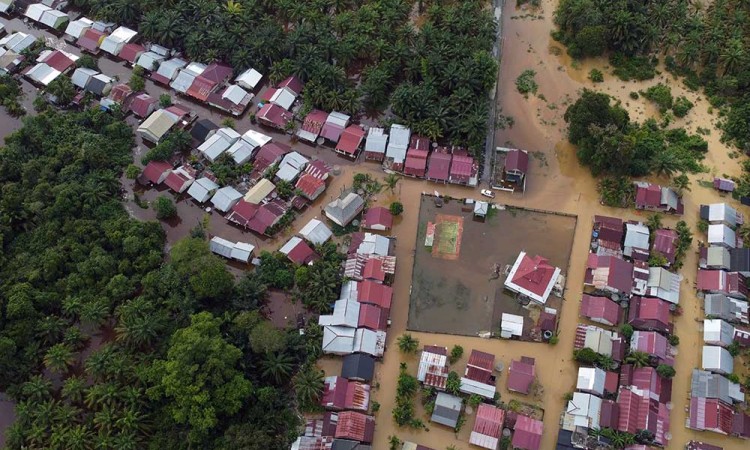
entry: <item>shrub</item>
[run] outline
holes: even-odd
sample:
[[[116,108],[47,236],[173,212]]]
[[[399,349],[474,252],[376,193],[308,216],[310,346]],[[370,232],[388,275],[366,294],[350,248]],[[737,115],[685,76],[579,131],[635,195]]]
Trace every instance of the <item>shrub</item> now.
[[[555,345],[559,342],[559,338],[557,335],[553,335],[549,340],[548,342],[549,344],[554,346]]]
[[[391,202],[389,209],[392,215],[394,216],[398,216],[403,213],[404,208],[402,203],[397,201],[392,203]]]
[[[449,359],[450,364],[453,364],[461,358],[463,354],[464,350],[462,346],[458,345],[454,345],[452,349],[450,354]]]
[[[638,100],[639,99],[639,95],[638,92],[634,91],[632,91],[629,93],[629,97],[634,100]]]
[[[167,93],[162,93],[159,97],[159,103],[160,107],[165,108],[167,108],[173,104],[172,99],[172,97]]]
[[[681,118],[686,116],[689,111],[694,106],[685,96],[680,96],[675,99],[672,108],[672,110],[675,116]]]
[[[679,345],[679,343],[680,341],[678,336],[674,334],[670,334],[668,337],[668,342],[669,340],[670,345],[675,346]]]
[[[630,340],[634,332],[634,330],[632,326],[628,324],[623,324],[620,328],[620,334],[627,339]]]
[[[628,81],[632,79],[641,81],[654,78],[656,74],[656,65],[653,60],[646,57],[637,57],[627,56],[621,53],[615,53],[610,57],[609,62],[615,69],[612,73],[624,81]]]
[[[160,195],[157,199],[153,207],[155,208],[157,218],[161,220],[168,219],[173,217],[177,215],[177,210],[173,202],[168,198]]]
[[[446,391],[451,394],[458,395],[460,391],[461,383],[460,377],[458,375],[455,371],[451,371],[448,375],[446,382]]]
[[[656,370],[659,375],[665,378],[673,378],[676,373],[675,369],[671,366],[665,364],[661,364],[657,366]]]
[[[128,179],[136,179],[140,173],[141,171],[139,167],[133,164],[131,164],[125,169],[125,174]]]
[[[588,77],[592,82],[596,83],[600,83],[604,81],[604,76],[602,72],[600,70],[596,69],[592,69],[589,73]]]
[[[670,87],[662,83],[659,83],[648,88],[642,95],[653,102],[658,106],[661,113],[664,113],[673,107],[673,99]]]
[[[538,89],[538,85],[534,78],[537,72],[531,69],[527,69],[521,73],[518,77],[515,82],[518,92],[526,96],[530,93],[535,94]]]

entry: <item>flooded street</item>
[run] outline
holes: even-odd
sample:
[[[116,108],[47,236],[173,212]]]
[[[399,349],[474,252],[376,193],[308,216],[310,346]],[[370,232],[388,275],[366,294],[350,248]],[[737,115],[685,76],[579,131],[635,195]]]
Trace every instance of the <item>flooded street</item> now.
[[[599,202],[594,178],[578,163],[574,150],[565,140],[564,112],[582,87],[594,87],[586,78],[591,67],[604,71],[606,80],[595,87],[621,100],[633,119],[642,121],[659,113],[644,99],[631,100],[628,93],[646,88],[661,81],[670,85],[674,96],[685,95],[695,106],[686,117],[673,122],[694,132],[698,126],[709,129],[709,151],[704,162],[710,172],[691,176],[691,191],[685,193],[685,220],[694,232],[694,244],[685,257],[681,290],[682,316],[675,319],[675,329],[680,341],[673,386],[670,449],[681,449],[689,439],[698,439],[720,445],[727,450],[746,448],[745,442],[711,433],[698,433],[684,428],[691,369],[700,365],[701,328],[702,310],[693,288],[697,272],[697,241],[704,239],[697,230],[699,204],[724,201],[738,208],[738,203],[696,183],[720,175],[739,175],[739,160],[730,158],[731,150],[721,143],[715,114],[711,115],[704,95],[690,92],[664,72],[655,79],[642,82],[623,82],[612,76],[605,59],[573,64],[560,45],[549,39],[555,0],[543,0],[542,7],[532,12],[516,9],[514,0],[506,2],[503,14],[504,43],[498,94],[498,110],[514,119],[513,128],[497,129],[495,144],[523,148],[533,155],[525,194],[498,193],[496,203],[567,213],[578,216],[567,276],[567,286],[559,317],[559,343],[555,346],[439,334],[413,333],[422,345],[463,346],[465,356],[451,368],[462,374],[472,348],[494,354],[507,367],[511,360],[526,356],[536,357],[536,369],[544,394],[536,398],[509,393],[506,389],[507,372],[498,375],[498,389],[504,402],[514,399],[544,408],[544,433],[541,449],[554,449],[565,394],[574,390],[577,366],[571,361],[575,329],[580,320],[578,311],[593,215],[599,214],[644,221],[646,216],[635,211],[603,207]],[[391,435],[439,450],[451,445],[466,450],[474,418],[470,414],[460,434],[429,422],[429,418],[422,417],[430,431],[397,428],[392,419],[399,363],[406,362],[410,373],[415,374],[419,357],[400,355],[395,341],[407,328],[411,282],[417,235],[420,194],[437,192],[457,198],[478,197],[478,191],[460,186],[446,186],[407,178],[400,181],[393,194],[384,189],[373,201],[386,206],[396,199],[404,204],[404,214],[395,221],[392,234],[396,237],[397,272],[386,354],[378,365],[373,400],[379,402],[374,449],[386,450]],[[230,240],[248,242],[261,249],[276,250],[311,218],[322,216],[322,207],[351,183],[353,173],[364,172],[382,180],[384,174],[378,165],[361,161],[356,165],[335,155],[330,149],[295,143],[294,148],[306,156],[319,158],[339,167],[340,174],[332,177],[325,193],[297,217],[291,227],[273,238],[262,238],[227,223],[216,211],[208,215],[208,233]],[[208,213],[185,195],[176,198],[180,220],[164,224],[169,245],[190,232]],[[539,95],[524,98],[515,88],[515,78],[526,69],[535,69]],[[100,57],[99,66],[103,72],[127,82],[130,71],[123,64]],[[155,212],[128,200],[126,207],[133,217],[143,220],[155,220]],[[218,123],[227,116],[180,98],[200,115]],[[0,113],[0,130],[4,135],[20,127],[20,120],[9,118],[4,111]],[[329,374],[339,373],[341,358],[325,358],[318,363]],[[2,19],[9,31],[30,31],[22,21]],[[138,192],[144,202],[169,193],[151,189]],[[27,95],[23,102],[30,112],[35,89],[24,82]],[[238,131],[250,129],[249,113],[236,122]],[[147,81],[147,91],[157,97],[166,90]],[[288,143],[288,136],[262,129],[276,140]],[[131,200],[135,182],[122,179]],[[681,218],[666,216],[663,222],[672,227]],[[281,321],[298,311],[293,308],[280,312]],[[65,49],[79,54],[70,44]],[[667,184],[666,178],[651,180]],[[232,266],[237,273],[243,268]]]

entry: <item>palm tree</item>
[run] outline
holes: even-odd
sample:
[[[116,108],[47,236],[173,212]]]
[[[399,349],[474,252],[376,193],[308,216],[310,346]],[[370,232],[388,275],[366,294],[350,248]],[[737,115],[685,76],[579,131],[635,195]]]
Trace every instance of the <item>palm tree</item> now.
[[[45,318],[38,322],[37,327],[38,327],[37,336],[40,337],[44,345],[51,345],[61,340],[65,330],[68,326],[68,322],[62,318],[55,316],[46,316]]]
[[[86,385],[85,381],[82,377],[76,376],[71,376],[64,381],[61,393],[63,397],[67,400],[72,403],[80,403],[82,400]]]
[[[626,363],[631,364],[636,367],[644,367],[649,365],[650,359],[650,355],[647,353],[639,351],[635,351],[630,353],[625,359]]]
[[[122,342],[130,348],[141,348],[150,346],[157,338],[162,327],[159,319],[153,314],[147,314],[140,316],[131,316],[121,319],[115,330],[117,334],[117,340]]]
[[[93,436],[91,431],[86,424],[81,424],[74,427],[68,428],[65,438],[66,443],[65,448],[71,450],[89,450],[91,447],[91,443]]]
[[[385,177],[384,182],[386,186],[392,194],[393,194],[398,183],[400,179],[400,177],[395,173],[390,173]]]
[[[734,73],[738,67],[742,64],[745,58],[745,53],[744,46],[741,40],[735,38],[729,41],[728,44],[724,46],[719,57],[719,62],[723,67],[723,75],[730,73]]]
[[[319,370],[314,366],[310,366],[302,369],[296,376],[294,382],[295,390],[297,398],[301,405],[308,407],[317,404],[324,387],[323,372]]]
[[[234,292],[232,299],[232,304],[234,308],[241,310],[255,310],[265,305],[267,301],[268,295],[267,286],[261,282],[255,272],[250,272],[240,282],[235,285]]]
[[[415,338],[409,333],[403,333],[397,340],[398,345],[399,349],[402,353],[409,353],[411,354],[416,353],[419,345],[419,340]]]
[[[267,353],[261,363],[261,372],[262,376],[273,381],[278,384],[282,384],[291,375],[293,361],[291,357],[282,352],[278,352],[274,353]]]
[[[679,176],[673,177],[671,185],[677,192],[678,194],[682,195],[685,190],[690,191],[690,181],[688,177],[685,173],[681,173]]]
[[[48,350],[44,357],[44,364],[52,373],[65,373],[74,361],[74,353],[69,345],[60,343],[53,346]]]
[[[50,397],[52,388],[51,382],[39,375],[30,378],[27,382],[22,385],[21,392],[24,396],[30,400],[37,401],[41,401]]]
[[[243,9],[242,5],[239,1],[231,0],[227,0],[227,2],[224,7],[228,14],[233,16],[237,16],[241,14]]]
[[[662,215],[658,213],[654,213],[649,215],[647,221],[647,226],[652,233],[661,228],[662,226]]]
[[[70,424],[74,423],[78,421],[82,413],[81,409],[75,406],[66,404],[60,404],[57,408],[54,414],[54,420],[59,423]]]
[[[80,318],[82,322],[89,325],[98,326],[104,323],[104,322],[109,315],[109,307],[103,300],[92,300],[82,305],[80,313]]]
[[[111,432],[114,426],[117,419],[114,409],[108,406],[105,406],[94,414],[93,423],[98,431],[101,432],[103,431],[108,433]]]
[[[668,151],[662,151],[654,156],[652,160],[652,166],[657,175],[662,175],[671,176],[680,167],[680,163],[675,154]]]
[[[56,97],[56,103],[59,105],[68,105],[76,94],[75,89],[69,77],[57,77],[51,82],[49,84],[46,89],[48,93]]]

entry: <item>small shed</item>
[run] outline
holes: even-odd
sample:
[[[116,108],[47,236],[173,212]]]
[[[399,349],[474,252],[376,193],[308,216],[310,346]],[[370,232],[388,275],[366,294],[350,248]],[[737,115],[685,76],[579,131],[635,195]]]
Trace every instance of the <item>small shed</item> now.
[[[502,313],[501,320],[501,337],[504,338],[509,339],[513,337],[518,337],[522,336],[523,332],[523,326],[524,320],[523,316],[515,315],[507,313]]]
[[[235,82],[239,85],[248,90],[253,91],[257,86],[260,82],[263,76],[259,72],[252,68],[242,72],[242,73],[236,77]]]
[[[234,243],[231,253],[231,259],[243,262],[248,263],[253,254],[255,248],[252,244],[240,242]]]
[[[364,213],[362,226],[363,228],[383,231],[388,230],[392,227],[393,221],[393,216],[388,208],[380,206],[370,208]]]
[[[732,193],[735,189],[735,182],[729,179],[717,177],[715,177],[713,181],[713,185],[716,190],[720,192],[727,193]]]
[[[214,236],[209,243],[209,247],[212,252],[229,259],[231,257],[232,251],[234,247],[234,243],[220,237]]]
[[[93,21],[85,17],[82,17],[74,21],[69,22],[67,26],[65,31],[65,35],[74,39],[79,39],[86,31],[92,27]]]
[[[451,428],[455,428],[458,422],[458,419],[461,413],[463,404],[460,398],[443,392],[439,392],[435,401],[435,404],[431,418],[431,421]]]

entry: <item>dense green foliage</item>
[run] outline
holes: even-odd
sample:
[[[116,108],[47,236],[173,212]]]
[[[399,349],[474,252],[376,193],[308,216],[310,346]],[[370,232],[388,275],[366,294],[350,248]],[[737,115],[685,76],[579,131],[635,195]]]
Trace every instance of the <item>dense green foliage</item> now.
[[[535,95],[538,89],[538,85],[534,78],[536,74],[535,70],[527,69],[522,72],[517,78],[515,82],[518,92],[526,96],[530,93]]]
[[[619,104],[611,104],[611,98],[605,94],[584,90],[580,98],[567,109],[564,116],[569,125],[568,138],[571,143],[578,146],[577,153],[580,161],[589,167],[593,175],[630,176],[643,176],[651,173],[670,175],[676,172],[697,172],[703,169],[700,163],[708,149],[707,141],[697,135],[689,135],[682,129],[664,129],[651,119],[641,124],[631,122],[627,113]]]
[[[394,420],[399,427],[408,426],[412,428],[424,428],[424,422],[416,416],[413,399],[419,388],[419,380],[407,372],[407,367],[405,363],[401,363],[398,377],[396,395],[396,405],[392,413]]]
[[[8,448],[88,449],[287,448],[300,422],[294,405],[308,406],[317,402],[322,386],[321,374],[313,365],[320,352],[321,330],[316,326],[308,327],[305,334],[275,328],[259,313],[266,300],[265,286],[252,274],[236,284],[222,261],[212,254],[203,238],[186,239],[173,245],[169,260],[165,262],[163,230],[158,223],[132,221],[120,203],[119,174],[132,159],[133,129],[100,111],[90,110],[80,113],[56,114],[47,112],[25,120],[23,128],[9,136],[0,153],[0,388],[17,401],[17,420],[6,433]]]
[[[74,0],[72,4],[93,16],[138,28],[144,39],[183,49],[189,58],[204,62],[222,60],[231,64],[237,72],[253,67],[277,82],[290,75],[298,75],[306,84],[302,97],[308,105],[330,110],[338,109],[355,115],[363,111],[384,111],[387,107],[416,132],[434,139],[441,137],[480,151],[486,132],[488,107],[487,94],[494,85],[497,65],[491,53],[497,30],[484,0],[426,2],[418,31],[410,20],[413,2],[408,0],[309,0],[244,0],[228,2],[221,0],[155,2],[151,0]]]
[[[18,100],[24,95],[18,81],[8,75],[0,75],[0,105],[2,105],[11,116],[16,117],[23,116],[26,112]]]

